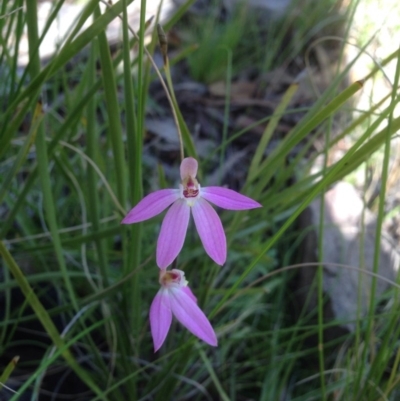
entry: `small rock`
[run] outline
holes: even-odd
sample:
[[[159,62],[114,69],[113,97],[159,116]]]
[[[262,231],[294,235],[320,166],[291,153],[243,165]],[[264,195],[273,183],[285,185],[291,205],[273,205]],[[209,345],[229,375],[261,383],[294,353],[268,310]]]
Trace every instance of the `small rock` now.
[[[369,272],[373,272],[373,266],[376,226],[376,216],[369,210],[364,208],[363,202],[356,190],[351,184],[344,182],[339,182],[324,195],[325,204],[323,230],[322,256],[323,272],[323,289],[329,300],[324,309],[325,317],[337,319],[342,322],[341,326],[353,333],[357,318],[365,316],[368,310],[371,296],[371,275],[338,265],[354,266]],[[302,262],[318,262],[318,238],[320,218],[320,198],[311,203],[310,208],[300,217],[300,226],[307,231],[302,248]],[[378,271],[379,275],[386,279],[395,281],[400,261],[400,257],[388,233],[383,227],[381,242]],[[301,268],[299,286],[303,305],[306,300],[308,292],[312,288],[312,293],[307,306],[308,311],[316,310],[317,304],[317,297],[315,286],[311,287],[316,274],[316,268],[311,266]],[[389,283],[377,278],[375,298],[377,299],[391,287]],[[332,329],[329,333],[335,338],[338,332]],[[364,237],[362,225],[364,219]]]
[[[247,0],[246,5],[248,7],[256,10],[259,12],[263,12],[270,17],[277,18],[282,17],[289,8],[290,4],[291,4],[291,0]],[[226,8],[229,10],[241,4],[241,0],[224,0],[223,2]]]

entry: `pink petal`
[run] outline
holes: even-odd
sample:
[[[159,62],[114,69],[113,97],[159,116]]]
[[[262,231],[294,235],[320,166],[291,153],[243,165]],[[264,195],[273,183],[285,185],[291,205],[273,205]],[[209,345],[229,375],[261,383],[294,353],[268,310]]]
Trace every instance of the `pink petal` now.
[[[193,215],[196,227],[204,247],[207,253],[217,264],[221,265],[225,264],[227,251],[225,234],[220,218],[210,204],[205,199],[199,198],[197,200],[192,208]]]
[[[184,286],[186,287],[181,287],[181,290],[185,292],[194,302],[197,302],[197,299],[191,290],[188,286]]]
[[[186,200],[182,199],[178,199],[171,207],[168,211],[163,221],[157,243],[156,260],[159,268],[164,269],[172,263],[182,249],[185,238],[189,220],[190,212],[190,208],[187,204]]]
[[[188,157],[182,160],[180,167],[180,171],[181,179],[183,180],[189,176],[193,178],[195,178],[197,174],[198,167],[198,163],[197,160],[191,157]]]
[[[169,290],[171,308],[172,312],[179,322],[185,326],[191,333],[210,345],[217,346],[218,343],[216,335],[210,323],[205,315],[198,306],[196,302],[180,287],[171,287]]]
[[[162,345],[168,333],[171,324],[172,318],[172,314],[170,302],[170,298],[167,289],[161,288],[155,297],[151,305],[150,310],[150,324],[154,347],[154,352],[156,352]]]
[[[211,187],[207,187],[201,188],[201,196],[205,199],[209,201],[222,208],[230,210],[244,210],[262,207],[262,205],[248,197],[230,189],[225,188],[221,187],[213,186]]]
[[[179,189],[164,189],[153,192],[145,197],[132,209],[130,211],[121,222],[123,224],[130,224],[140,222],[151,218],[159,214],[169,206],[176,200],[179,199],[180,193]]]

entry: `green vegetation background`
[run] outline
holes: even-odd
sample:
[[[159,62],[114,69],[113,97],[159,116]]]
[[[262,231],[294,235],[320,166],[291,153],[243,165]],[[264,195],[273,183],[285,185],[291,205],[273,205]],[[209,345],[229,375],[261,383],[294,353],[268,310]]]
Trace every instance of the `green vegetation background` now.
[[[43,377],[56,368],[74,372],[92,392],[80,399],[105,400],[242,400],[398,400],[399,366],[398,284],[393,283],[384,312],[376,311],[379,300],[374,297],[377,277],[372,280],[369,313],[356,324],[356,332],[328,344],[324,338],[325,323],[323,317],[322,267],[317,267],[318,307],[313,317],[303,312],[296,320],[291,313],[294,300],[290,281],[296,271],[295,256],[303,234],[294,229],[297,216],[332,184],[367,166],[372,154],[380,151],[381,189],[377,205],[378,220],[373,271],[377,272],[382,222],[388,212],[384,207],[392,141],[400,125],[400,119],[393,114],[398,103],[399,54],[397,50],[370,71],[365,80],[371,79],[392,60],[396,65],[392,91],[385,98],[362,111],[334,137],[330,135],[335,115],[353,112],[350,100],[362,87],[364,80],[341,89],[349,70],[368,45],[369,37],[352,60],[337,73],[328,87],[266,159],[263,154],[282,115],[293,112],[288,106],[298,84],[291,84],[274,113],[259,122],[269,121],[250,163],[242,192],[263,204],[263,208],[248,212],[221,214],[228,240],[228,262],[220,269],[204,253],[197,237],[187,239],[177,267],[184,270],[204,312],[208,315],[218,335],[219,348],[209,348],[175,323],[162,350],[154,355],[148,322],[148,308],[159,286],[154,254],[161,217],[131,226],[119,225],[124,214],[152,189],[150,182],[157,182],[159,187],[176,183],[166,182],[162,164],[151,166],[143,161],[144,120],[149,102],[149,83],[160,78],[151,69],[150,57],[157,45],[157,36],[146,20],[146,0],[141,1],[140,27],[136,37],[129,31],[127,12],[128,0],[121,0],[101,11],[98,0],[88,0],[63,44],[44,66],[37,50],[64,1],[54,1],[44,32],[39,38],[36,1],[11,0],[1,2],[1,26],[0,207],[1,300],[0,355],[4,364],[0,392],[15,401],[27,393],[38,400]],[[177,57],[186,59],[193,78],[205,82],[226,79],[228,89],[233,76],[249,61],[265,72],[277,66],[284,58],[301,56],[322,28],[337,22],[328,11],[335,3],[327,0],[316,7],[314,2],[300,2],[304,12],[292,21],[284,18],[268,27],[268,44],[258,42],[258,26],[240,12],[221,26],[211,12],[203,26],[193,27],[191,41]],[[203,177],[214,160],[222,164],[231,141],[247,133],[248,128],[228,136],[225,131],[222,142],[206,160],[199,160]],[[40,322],[50,342],[38,344],[28,334],[16,344],[12,337],[20,323]],[[108,23],[120,17],[124,44],[112,55],[104,32]],[[326,164],[329,151],[342,137],[354,140],[346,155],[331,165]],[[173,99],[184,141],[186,155],[196,156],[196,146]],[[21,74],[18,65],[19,46],[26,32],[29,40],[29,63]],[[187,1],[163,24],[166,33],[180,21],[193,1]],[[33,361],[26,352],[18,353],[20,360],[4,361],[10,350],[23,350],[41,347],[40,357]],[[359,4],[355,0],[348,5],[344,25],[344,39]],[[325,148],[304,159],[316,137],[325,136]],[[319,155],[326,161],[321,171],[310,176],[310,168]],[[288,47],[282,47],[288,31],[295,28],[296,38]],[[295,157],[289,157],[291,150],[301,142],[303,151]],[[17,288],[23,293],[23,302],[14,302]],[[76,63],[76,57],[85,49],[87,57]],[[293,185],[286,186],[291,177],[297,178]]]

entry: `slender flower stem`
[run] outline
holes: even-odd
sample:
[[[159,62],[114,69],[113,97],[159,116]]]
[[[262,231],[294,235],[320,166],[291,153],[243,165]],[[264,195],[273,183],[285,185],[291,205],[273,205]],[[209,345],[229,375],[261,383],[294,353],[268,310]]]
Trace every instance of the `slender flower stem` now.
[[[139,46],[139,59],[141,54],[145,53],[149,59],[155,71],[159,78],[161,84],[164,90],[168,101],[170,105],[173,116],[177,129],[178,136],[180,145],[180,150],[181,162],[184,158],[184,149],[183,138],[177,113],[178,107],[174,93],[173,88],[171,76],[169,67],[168,58],[165,59],[166,63],[164,66],[168,87],[166,84],[155,62],[147,48],[143,44],[143,47]],[[142,42],[138,34],[134,31],[130,25],[127,25],[129,30],[136,39],[140,45],[141,41]],[[190,154],[195,157],[196,153],[192,141],[187,140],[188,144],[190,148]],[[142,74],[142,70],[139,63],[139,83],[138,92],[141,93],[140,89],[141,85],[140,82]],[[139,102],[138,122],[140,120],[140,107],[141,102]],[[110,6],[106,1],[102,0],[101,1],[108,6]],[[144,35],[144,28],[140,34]],[[119,18],[123,20],[123,18],[119,14]],[[142,10],[143,3],[141,8]]]
[[[184,149],[182,135],[178,118],[176,111],[177,109],[178,111],[178,105],[173,88],[173,86],[169,65],[168,59],[167,57],[167,62],[164,66],[164,69],[168,86],[171,95],[170,98],[171,109],[174,117],[175,123],[177,127],[177,131],[180,145],[180,153],[181,161],[183,161],[184,157]]]
[[[165,70],[168,86],[166,84],[158,68],[158,67],[150,53],[144,45],[142,51],[139,45],[139,55],[145,53],[149,59],[155,71],[159,78],[161,84],[164,90],[168,101],[170,105],[173,116],[177,129],[180,144],[181,156],[182,161],[184,157],[184,149],[182,135],[180,128],[179,119],[176,111],[177,105],[176,99],[174,93],[170,73],[168,59],[166,61]],[[139,43],[140,45],[141,41],[139,36],[133,29],[130,25],[127,25],[129,30]],[[139,89],[140,87],[140,78],[142,75],[142,71],[139,63]],[[111,7],[105,0],[101,0],[106,6]],[[123,17],[118,16],[123,22]],[[168,87],[172,88],[170,93]],[[140,120],[140,113],[138,112],[139,116],[138,120]],[[141,34],[144,35],[144,29]],[[191,154],[194,152],[190,152]]]
[[[223,166],[225,157],[226,145],[229,121],[230,102],[231,96],[231,91],[232,69],[232,52],[230,48],[226,48],[227,56],[227,70],[225,87],[226,87],[225,101],[224,114],[224,121],[223,128],[221,149],[220,158],[220,170],[218,180],[218,185],[221,185],[222,177]]]
[[[171,74],[169,65],[168,50],[168,44],[166,35],[160,24],[158,22],[157,27],[157,32],[159,40],[160,47],[163,57],[165,76],[166,74],[167,83],[169,91],[168,95],[171,94],[171,99],[173,103],[171,107],[174,117],[175,122],[177,127],[177,131],[180,145],[180,150],[181,162],[184,158],[184,151],[182,135],[180,128],[179,122],[175,110],[179,110],[178,109],[177,103],[173,87]]]
[[[155,71],[159,78],[161,85],[162,85],[171,108],[174,120],[177,128],[178,136],[180,144],[181,156],[181,162],[184,157],[184,151],[182,135],[180,128],[179,120],[177,114],[176,109],[177,105],[173,90],[170,93],[168,87],[172,88],[172,81],[169,72],[169,68],[165,67],[165,71],[168,84],[167,86],[155,62],[150,53],[144,45],[143,49],[152,64]],[[129,30],[136,39],[140,44],[140,39],[136,32],[128,25]],[[167,57],[167,66],[169,65]],[[141,33],[144,34],[144,32]]]

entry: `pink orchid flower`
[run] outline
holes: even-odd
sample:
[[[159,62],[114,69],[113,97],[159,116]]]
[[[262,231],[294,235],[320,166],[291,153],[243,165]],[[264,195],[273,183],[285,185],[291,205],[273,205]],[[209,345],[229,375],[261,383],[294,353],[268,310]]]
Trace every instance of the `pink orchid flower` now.
[[[192,211],[195,224],[203,245],[207,253],[217,264],[221,265],[225,263],[227,254],[226,237],[219,217],[208,201],[222,208],[230,210],[246,210],[261,207],[259,203],[247,197],[227,188],[212,186],[202,188],[196,179],[198,164],[194,158],[188,157],[183,160],[180,167],[181,183],[179,189],[164,189],[153,192],[141,200],[127,215],[122,221],[122,225],[140,222],[151,218],[159,214],[172,204],[163,221],[157,244],[156,260],[159,268],[164,269],[172,263],[182,249],[186,234],[190,215],[190,211]]]
[[[158,351],[164,342],[172,322],[172,315],[192,333],[205,342],[212,346],[217,346],[217,340],[216,335],[210,323],[205,315],[197,305],[197,300],[188,286],[183,271],[176,269],[168,271],[164,270],[160,270],[160,280],[161,288],[156,295],[151,305],[150,312],[150,323],[154,346],[154,352]]]

